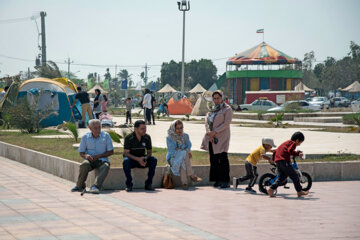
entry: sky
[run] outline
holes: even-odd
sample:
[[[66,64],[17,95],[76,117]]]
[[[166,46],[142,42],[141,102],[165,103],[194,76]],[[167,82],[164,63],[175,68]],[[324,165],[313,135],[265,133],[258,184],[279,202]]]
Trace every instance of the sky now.
[[[30,20],[30,16],[39,16],[40,11],[46,11],[46,33],[47,59],[57,62],[61,70],[67,71],[68,65],[64,63],[69,57],[72,62],[69,69],[81,78],[86,78],[89,72],[97,72],[103,76],[108,66],[111,74],[115,75],[115,70],[127,69],[135,82],[140,81],[140,75],[146,63],[150,66],[148,72],[149,82],[160,76],[161,64],[170,60],[181,61],[182,45],[182,13],[178,9],[176,0],[106,0],[102,1],[86,0],[20,0],[14,1],[0,0],[0,78],[7,75],[14,75],[22,71],[33,70],[35,57],[40,53],[38,49],[38,31],[34,20]],[[318,63],[324,60],[329,56],[339,59],[347,55],[351,40],[360,45],[360,0],[304,0],[300,1],[286,0],[190,0],[191,10],[186,12],[185,37],[185,61],[198,60],[202,58],[212,59],[221,75],[226,69],[226,59],[238,53],[248,49],[262,42],[262,34],[257,34],[256,29],[264,29],[265,42],[292,57],[303,59],[305,53],[313,50]],[[13,22],[7,20],[29,18]],[[82,66],[81,64],[101,65],[99,66]],[[37,18],[37,23],[40,28],[40,18]]]

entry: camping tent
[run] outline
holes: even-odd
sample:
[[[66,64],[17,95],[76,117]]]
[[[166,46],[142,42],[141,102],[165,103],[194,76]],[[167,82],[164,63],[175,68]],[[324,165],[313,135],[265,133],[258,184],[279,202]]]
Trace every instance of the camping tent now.
[[[91,94],[95,94],[95,90],[98,89],[100,90],[102,94],[107,94],[108,92],[104,90],[103,89],[99,84],[97,84],[86,93]]]
[[[306,92],[313,92],[314,90],[307,87],[303,82],[300,82],[295,86],[294,91],[302,91],[302,90]]]
[[[166,84],[163,88],[158,91],[158,93],[173,93],[178,92],[168,84]]]
[[[206,89],[202,87],[202,86],[199,82],[194,88],[189,91],[189,93],[202,93],[206,91]]]
[[[172,96],[167,103],[169,112],[172,115],[178,115],[187,114],[191,114],[193,107],[189,99],[185,98],[181,98],[177,101],[176,102]]]
[[[72,90],[69,86],[65,85],[60,82],[45,78],[34,78],[36,79],[27,80],[20,84],[18,83],[13,83],[10,87],[6,95],[4,101],[1,101],[0,108],[1,113],[5,109],[23,98],[27,99],[28,103],[33,104],[36,99],[37,101],[37,111],[50,110],[57,113],[49,116],[41,122],[41,127],[56,126],[65,122],[79,120],[81,119],[81,107],[79,101],[73,109],[69,108],[75,99],[76,92]]]
[[[205,116],[208,111],[209,111],[208,104],[212,99],[211,94],[212,96],[212,92],[208,91],[205,91],[198,99],[195,105],[191,114],[191,115],[196,116]]]
[[[357,81],[355,81],[347,87],[341,90],[341,91],[345,93],[343,95],[348,98],[351,99],[355,99],[360,98],[360,83]]]

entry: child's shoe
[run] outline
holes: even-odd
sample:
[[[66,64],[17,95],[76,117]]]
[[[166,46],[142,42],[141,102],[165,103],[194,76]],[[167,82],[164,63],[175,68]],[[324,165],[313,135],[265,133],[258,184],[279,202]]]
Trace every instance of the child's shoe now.
[[[233,189],[236,190],[238,186],[239,182],[238,180],[240,180],[238,178],[234,177],[233,178]]]
[[[307,195],[308,195],[309,191],[299,191],[301,192],[297,192],[297,196],[300,197]]]
[[[252,187],[247,187],[245,191],[255,194],[256,194],[256,191],[251,188]]]
[[[271,188],[267,190],[267,192],[270,197],[275,197],[274,190]]]

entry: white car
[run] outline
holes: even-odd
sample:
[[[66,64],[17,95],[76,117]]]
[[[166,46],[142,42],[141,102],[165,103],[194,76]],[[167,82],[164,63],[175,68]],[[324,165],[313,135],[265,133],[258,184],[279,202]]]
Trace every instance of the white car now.
[[[269,100],[261,99],[257,99],[259,100],[256,100],[250,104],[244,104],[240,105],[240,107],[242,111],[248,111],[246,110],[253,111],[264,111],[270,108],[278,107],[276,106],[278,105]]]
[[[347,98],[343,97],[334,97],[334,106],[337,107],[346,107],[350,106],[351,103],[350,102]]]
[[[321,106],[321,109],[329,109],[330,103],[329,99],[326,97],[314,97],[312,98],[308,101],[308,102],[312,104],[319,105]]]
[[[353,112],[360,112],[360,98],[351,102],[351,107]]]
[[[273,108],[266,110],[269,112],[284,111],[286,107],[290,107],[288,106],[293,104],[298,106],[295,107],[301,106],[300,107],[303,109],[316,111],[320,111],[321,110],[321,106],[316,104],[312,104],[304,100],[300,100],[296,101],[290,101],[286,102],[278,107]]]

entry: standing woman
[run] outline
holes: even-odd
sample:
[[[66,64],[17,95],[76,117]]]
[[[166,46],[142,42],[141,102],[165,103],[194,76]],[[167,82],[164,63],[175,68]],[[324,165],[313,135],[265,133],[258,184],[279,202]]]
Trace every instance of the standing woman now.
[[[96,89],[95,92],[96,96],[94,100],[94,112],[97,119],[99,119],[99,117],[102,111],[102,107],[103,97],[100,90],[98,89]]]
[[[230,168],[227,151],[228,153],[230,138],[230,124],[232,120],[233,114],[231,107],[223,101],[223,95],[222,91],[218,90],[212,94],[213,101],[215,105],[213,109],[206,114],[205,123],[206,133],[203,139],[202,143],[201,148],[209,152],[210,156],[210,175],[209,180],[215,182],[214,187],[227,188],[229,187],[230,175],[229,177]]]
[[[194,182],[199,182],[203,180],[198,177],[193,173],[191,164],[190,159],[192,158],[191,149],[191,143],[188,134],[184,133],[183,128],[184,128],[183,124],[181,120],[176,120],[172,122],[168,131],[168,135],[166,139],[167,143],[168,152],[166,156],[166,160],[170,163],[172,173],[177,176],[180,176],[184,191],[188,189],[188,176]]]
[[[106,95],[103,95],[102,110],[102,112],[107,112],[108,108],[107,107],[108,100]]]

